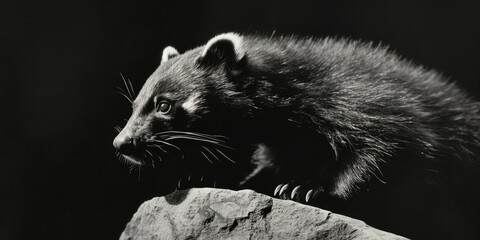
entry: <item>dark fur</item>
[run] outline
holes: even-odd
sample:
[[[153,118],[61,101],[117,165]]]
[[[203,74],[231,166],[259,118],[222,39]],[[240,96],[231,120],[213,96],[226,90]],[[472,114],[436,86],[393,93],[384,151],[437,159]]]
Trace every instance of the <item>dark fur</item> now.
[[[295,199],[303,203],[307,189],[315,189],[315,199],[312,204],[365,220],[369,224],[410,237],[423,238],[469,238],[478,235],[479,168],[480,140],[480,105],[436,72],[422,68],[400,58],[385,48],[355,41],[327,39],[318,40],[291,37],[267,38],[256,36],[244,36],[240,49],[234,49],[233,43],[227,40],[212,46],[205,56],[201,57],[202,46],[166,61],[147,81],[136,100],[131,122],[137,122],[136,137],[145,139],[153,133],[169,130],[189,131],[225,135],[231,140],[227,143],[236,149],[227,153],[238,162],[234,165],[223,164],[213,170],[194,159],[179,168],[194,164],[192,168],[210,173],[230,188],[251,188],[271,195],[276,184],[289,182],[291,186],[302,185],[301,192]],[[202,103],[194,114],[183,111],[177,103],[171,120],[161,120],[152,116],[151,98],[164,92],[173,92],[177,94],[175,101],[181,103],[193,92],[201,92]],[[203,158],[192,148],[183,152],[193,159]],[[173,162],[181,162],[180,157],[170,156]]]

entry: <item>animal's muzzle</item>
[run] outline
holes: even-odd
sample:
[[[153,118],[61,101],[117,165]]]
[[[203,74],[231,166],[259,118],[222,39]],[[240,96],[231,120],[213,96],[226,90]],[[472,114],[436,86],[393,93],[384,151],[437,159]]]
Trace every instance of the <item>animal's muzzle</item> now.
[[[118,134],[115,138],[113,142],[113,146],[117,149],[118,152],[125,155],[129,155],[135,152],[135,143],[134,139],[130,135],[123,133],[123,130],[122,132]]]

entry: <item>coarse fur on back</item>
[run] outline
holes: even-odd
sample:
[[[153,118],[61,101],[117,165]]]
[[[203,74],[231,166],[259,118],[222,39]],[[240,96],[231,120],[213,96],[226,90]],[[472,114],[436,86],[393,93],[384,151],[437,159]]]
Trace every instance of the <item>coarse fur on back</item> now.
[[[408,237],[423,238],[437,237],[445,238],[477,236],[480,171],[478,157],[480,153],[480,105],[435,71],[426,69],[400,58],[384,47],[352,40],[326,38],[270,37],[226,33],[213,38],[205,45],[180,54],[172,47],[165,48],[160,66],[149,78],[132,104],[132,115],[113,143],[123,157],[137,164],[161,167],[181,187],[181,181],[188,175],[189,186],[204,186],[207,178],[216,186],[236,189],[249,188],[276,196],[318,206],[359,218],[369,223]]]

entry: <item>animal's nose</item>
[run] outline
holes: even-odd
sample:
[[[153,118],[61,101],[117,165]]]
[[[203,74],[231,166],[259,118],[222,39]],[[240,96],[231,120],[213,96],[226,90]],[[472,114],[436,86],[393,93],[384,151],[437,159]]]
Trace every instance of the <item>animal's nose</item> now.
[[[135,149],[134,142],[132,137],[126,134],[120,134],[114,139],[113,144],[113,145],[117,150],[119,152],[126,155],[131,154],[134,150]]]

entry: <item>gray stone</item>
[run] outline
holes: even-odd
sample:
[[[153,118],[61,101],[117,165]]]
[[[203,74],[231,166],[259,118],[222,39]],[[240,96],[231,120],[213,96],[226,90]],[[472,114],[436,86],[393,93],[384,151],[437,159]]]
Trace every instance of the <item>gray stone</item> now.
[[[250,190],[234,191],[222,189],[204,188],[197,188],[188,190],[177,191],[166,196],[154,198],[142,204],[126,227],[120,238],[124,240],[131,239],[244,239],[406,239],[400,236],[382,231],[368,226],[364,222],[317,208],[286,200],[275,199],[270,197]]]

